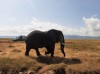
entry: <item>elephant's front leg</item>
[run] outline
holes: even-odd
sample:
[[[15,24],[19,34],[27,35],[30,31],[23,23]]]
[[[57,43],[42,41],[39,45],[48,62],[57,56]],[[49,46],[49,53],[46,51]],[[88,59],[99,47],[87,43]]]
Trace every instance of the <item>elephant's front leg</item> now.
[[[49,46],[46,46],[47,52],[46,50],[45,55],[50,54],[51,53],[50,48]]]
[[[35,49],[36,51],[37,56],[40,56],[41,55],[38,49],[38,48]]]
[[[55,45],[52,45],[50,49],[51,55],[51,57],[54,57],[54,53]]]
[[[55,48],[51,49],[51,57],[54,57],[54,49]]]

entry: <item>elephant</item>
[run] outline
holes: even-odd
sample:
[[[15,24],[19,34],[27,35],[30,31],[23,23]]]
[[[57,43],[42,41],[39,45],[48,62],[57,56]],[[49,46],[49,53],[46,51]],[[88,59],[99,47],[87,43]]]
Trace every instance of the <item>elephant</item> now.
[[[26,48],[25,55],[28,56],[29,56],[29,52],[31,49],[35,49],[37,56],[40,56],[41,55],[38,49],[39,48],[45,47],[47,50],[45,53],[45,56],[47,54],[51,54],[51,57],[55,57],[54,56],[55,42],[56,43],[60,42],[61,51],[63,54],[65,58],[64,45],[65,41],[64,40],[64,36],[62,32],[62,31],[54,29],[51,29],[47,31],[43,31],[35,30],[28,34],[26,37],[25,44],[26,42]]]

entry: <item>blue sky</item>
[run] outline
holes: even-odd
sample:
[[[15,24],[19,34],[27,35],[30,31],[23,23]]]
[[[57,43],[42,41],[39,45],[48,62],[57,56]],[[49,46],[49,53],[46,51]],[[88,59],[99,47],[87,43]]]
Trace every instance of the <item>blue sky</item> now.
[[[100,0],[0,0],[0,35],[19,35],[21,34],[26,35],[30,32],[37,29],[42,30],[48,30],[52,28],[58,29],[62,30],[64,34],[69,35],[69,34],[72,35],[95,36],[100,36]]]

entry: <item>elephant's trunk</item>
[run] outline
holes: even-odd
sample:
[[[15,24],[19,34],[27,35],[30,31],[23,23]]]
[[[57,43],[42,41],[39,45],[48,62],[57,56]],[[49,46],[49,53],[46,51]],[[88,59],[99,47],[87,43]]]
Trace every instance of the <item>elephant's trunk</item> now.
[[[65,58],[64,46],[65,43],[63,33],[60,39],[60,42],[61,50]]]

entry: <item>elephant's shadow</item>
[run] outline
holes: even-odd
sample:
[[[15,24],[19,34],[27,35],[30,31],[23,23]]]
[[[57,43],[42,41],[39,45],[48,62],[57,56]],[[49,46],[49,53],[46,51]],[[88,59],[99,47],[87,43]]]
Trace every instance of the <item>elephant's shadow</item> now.
[[[37,57],[31,57],[30,55],[30,58],[35,59],[39,62],[41,63],[48,64],[57,64],[61,63],[70,64],[76,64],[81,63],[81,60],[77,58],[70,58],[58,57],[56,56],[52,58],[53,57],[47,56],[42,56],[35,58]]]

